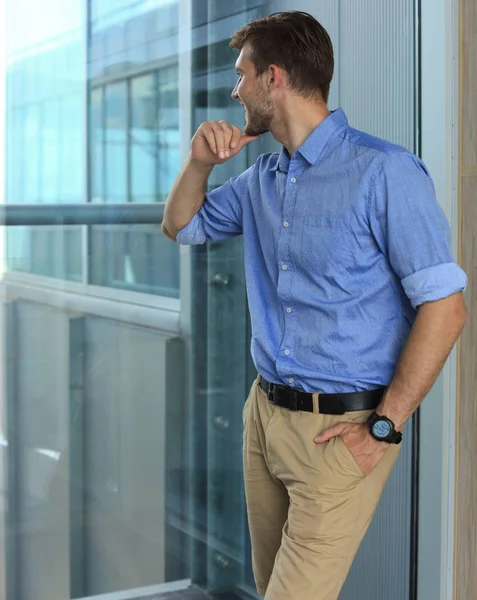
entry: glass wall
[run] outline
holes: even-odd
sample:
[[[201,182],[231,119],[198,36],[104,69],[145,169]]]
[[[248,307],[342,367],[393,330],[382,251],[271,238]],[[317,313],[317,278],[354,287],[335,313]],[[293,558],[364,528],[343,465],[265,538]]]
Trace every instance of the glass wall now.
[[[182,250],[160,233],[160,224],[128,225],[29,225],[6,228],[1,301],[0,491],[0,600],[61,600],[77,598],[155,598],[161,594],[222,593],[225,599],[254,597],[241,468],[242,408],[255,372],[249,356],[249,329],[241,239]],[[292,4],[287,0],[44,0],[6,0],[8,29],[6,79],[6,202],[13,204],[163,203],[187,154],[191,136],[202,121],[222,118],[243,127],[243,109],[230,95],[236,80],[234,51],[227,46],[232,32],[252,18],[278,10],[300,9],[313,13],[330,32],[336,51],[336,73],[330,96],[330,108],[344,107],[353,126],[415,149],[414,1],[379,0],[303,0]],[[413,436],[410,430],[402,455],[340,600],[412,600],[413,502],[412,492]],[[278,149],[271,136],[266,136],[212,172],[210,190],[249,167],[259,154]]]

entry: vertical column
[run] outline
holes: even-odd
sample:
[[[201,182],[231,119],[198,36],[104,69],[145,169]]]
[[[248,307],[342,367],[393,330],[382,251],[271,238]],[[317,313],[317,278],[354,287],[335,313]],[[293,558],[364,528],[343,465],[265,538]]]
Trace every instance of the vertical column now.
[[[4,343],[5,373],[4,391],[6,422],[6,436],[7,444],[6,448],[5,491],[5,504],[3,508],[5,516],[5,541],[4,545],[5,559],[5,600],[16,600],[21,597],[21,591],[19,575],[18,546],[19,540],[18,521],[19,487],[18,432],[18,422],[17,415],[18,405],[17,382],[18,378],[17,365],[17,316],[16,305],[13,301],[4,305],[5,331]]]
[[[83,4],[83,23],[82,32],[84,36],[83,45],[84,67],[83,98],[83,128],[84,136],[83,141],[84,145],[83,154],[83,202],[89,202],[91,197],[91,175],[90,162],[92,154],[91,152],[93,141],[91,138],[90,115],[90,102],[91,98],[89,73],[90,67],[91,19],[91,0],[86,0]],[[81,241],[82,259],[82,281],[87,285],[90,279],[89,268],[90,244],[90,232],[91,230],[89,226],[81,226],[82,237]]]
[[[460,262],[468,277],[468,286],[465,296],[468,312],[468,321],[460,340],[458,356],[458,386],[456,504],[456,528],[454,566],[454,600],[464,600],[477,597],[476,544],[477,518],[477,405],[476,401],[477,379],[477,315],[475,310],[477,299],[477,281],[476,276],[477,250],[475,242],[477,235],[477,77],[476,65],[477,47],[477,6],[474,0],[460,0],[459,5],[459,196],[460,220]]]
[[[85,497],[84,448],[85,440],[84,417],[85,372],[84,368],[85,358],[85,330],[84,317],[78,317],[69,319],[69,433],[68,446],[69,468],[69,507],[70,581],[70,594],[72,598],[87,596],[86,584],[85,535]]]

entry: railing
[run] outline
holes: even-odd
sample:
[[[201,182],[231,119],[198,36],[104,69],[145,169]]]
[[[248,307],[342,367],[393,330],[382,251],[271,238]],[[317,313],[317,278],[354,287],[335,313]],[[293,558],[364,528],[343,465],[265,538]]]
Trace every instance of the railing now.
[[[127,203],[103,204],[85,203],[83,204],[6,204],[0,205],[0,225],[11,226],[71,225],[129,224],[160,224],[163,218],[164,208],[164,203],[152,203],[144,204]]]

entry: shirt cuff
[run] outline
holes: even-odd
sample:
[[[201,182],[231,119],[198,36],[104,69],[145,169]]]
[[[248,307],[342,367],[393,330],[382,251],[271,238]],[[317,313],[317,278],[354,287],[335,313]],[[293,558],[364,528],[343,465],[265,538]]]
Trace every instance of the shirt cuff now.
[[[404,278],[401,282],[405,292],[414,308],[426,302],[439,300],[447,297],[455,293],[465,290],[467,283],[467,278],[463,270],[455,262],[450,262],[423,269],[412,274]]]
[[[185,245],[198,245],[206,243],[206,236],[202,230],[200,217],[198,213],[196,213],[190,222],[181,230],[177,233],[176,240],[178,244]]]

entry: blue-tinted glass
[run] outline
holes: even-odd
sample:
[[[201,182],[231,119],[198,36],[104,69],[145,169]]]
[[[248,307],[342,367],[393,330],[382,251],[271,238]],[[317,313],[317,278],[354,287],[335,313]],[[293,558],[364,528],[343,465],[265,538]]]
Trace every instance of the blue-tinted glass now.
[[[128,85],[125,81],[106,86],[105,91],[105,197],[107,202],[126,202],[128,198],[128,169],[127,160],[128,146],[127,95]]]
[[[82,99],[84,84],[84,36],[82,24],[81,0],[69,0],[67,9],[61,0],[50,0],[48,8],[27,0],[7,1],[8,33],[8,68],[6,118],[11,125],[7,133],[9,156],[7,164],[7,203],[57,203],[80,202],[84,200],[84,147],[86,139],[84,128],[85,114]],[[27,272],[67,279],[81,280],[81,271],[82,241],[80,227],[62,231],[54,228],[11,228],[7,232],[7,265],[9,270]]]
[[[9,203],[20,203],[24,202],[24,183],[23,168],[24,146],[23,126],[24,120],[24,112],[22,108],[13,108],[6,112],[6,121],[7,135],[6,146],[7,150],[6,155],[6,188],[7,192],[6,201]]]
[[[104,87],[92,89],[90,100],[90,137],[89,141],[90,155],[90,165],[91,201],[96,202],[101,202],[105,200],[104,195],[104,155],[105,151],[104,130]]]
[[[42,165],[40,164],[41,160],[40,143],[40,106],[37,104],[30,104],[23,108],[23,133],[24,147],[28,154],[23,164],[23,175],[25,179],[24,190],[24,202],[29,203],[36,203],[40,201],[40,176]]]
[[[157,127],[158,123],[157,110],[156,76],[152,74],[131,79],[131,96],[130,100],[131,114],[130,148],[131,158],[131,200],[135,202],[151,202],[157,199],[156,181],[157,167],[157,149],[158,145],[157,134]]]
[[[81,93],[75,93],[62,95],[60,106],[60,123],[61,139],[59,169],[60,175],[60,201],[67,203],[72,203],[84,201],[84,189],[83,185],[84,177],[84,115],[83,102]]]
[[[60,176],[60,172],[58,168],[61,154],[60,101],[56,99],[45,101],[41,107],[42,116],[41,123],[41,150],[42,162],[41,193],[40,198],[42,202],[53,203],[60,202],[60,188],[59,184]]]
[[[175,2],[105,3],[93,7],[93,32],[90,46],[95,69],[90,72],[92,88],[90,96],[90,180],[91,200],[97,202],[164,202],[180,168],[179,141],[178,72],[176,55],[173,67],[156,68],[146,74],[138,73],[147,53],[147,41],[144,34],[146,24],[152,16],[162,23],[161,16],[167,15],[171,34],[177,38],[177,11],[170,13]],[[178,247],[162,235],[159,227],[135,227],[130,229],[123,227],[97,226],[90,229],[90,282],[104,287],[114,287],[178,298],[179,278],[179,258]],[[111,45],[108,39],[117,37],[118,28],[124,29],[128,55],[109,54]],[[114,75],[117,80],[112,83],[102,83],[101,75]],[[175,51],[168,44],[168,56]]]
[[[174,181],[180,170],[180,133],[178,87],[178,68],[174,66],[159,71],[158,102],[158,133],[157,137],[158,155],[159,201],[165,201]]]

